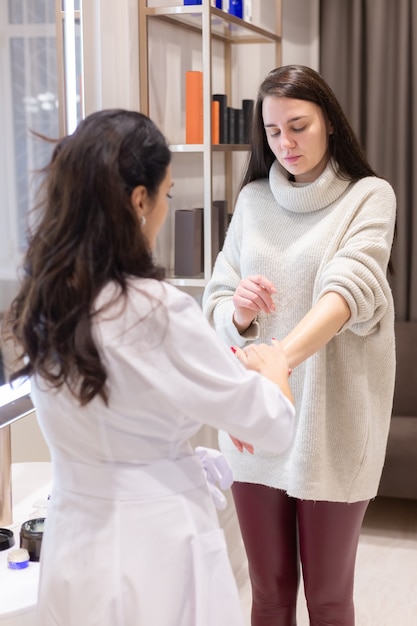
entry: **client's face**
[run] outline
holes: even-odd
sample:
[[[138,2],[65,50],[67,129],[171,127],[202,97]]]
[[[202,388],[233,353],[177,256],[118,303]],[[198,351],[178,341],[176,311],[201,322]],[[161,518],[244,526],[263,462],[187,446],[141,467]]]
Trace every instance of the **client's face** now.
[[[264,125],[268,143],[272,151],[281,165],[294,177],[297,182],[306,183],[315,181],[324,170],[329,159],[328,138],[332,128],[327,122],[321,109],[317,104],[307,101],[284,97],[268,96],[264,98],[262,110]]]

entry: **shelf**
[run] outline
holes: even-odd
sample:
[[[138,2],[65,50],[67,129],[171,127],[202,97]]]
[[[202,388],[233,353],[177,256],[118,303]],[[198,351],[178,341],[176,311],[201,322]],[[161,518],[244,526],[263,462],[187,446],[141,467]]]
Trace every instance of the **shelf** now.
[[[205,144],[173,144],[169,146],[171,152],[176,153],[203,153],[205,148]],[[249,144],[216,144],[214,145],[210,145],[210,149],[214,152],[225,152],[248,151],[249,149]]]
[[[204,278],[180,277],[170,277],[168,276],[166,280],[170,283],[176,286],[181,287],[188,287],[205,288],[206,282]]]
[[[280,36],[263,28],[229,14],[222,10],[210,6],[211,26],[211,33],[212,37],[229,43],[245,43],[278,43],[282,40]],[[187,6],[161,7],[146,8],[145,12],[147,16],[157,18],[163,21],[171,23],[186,29],[201,33],[203,29],[203,5],[185,5]]]

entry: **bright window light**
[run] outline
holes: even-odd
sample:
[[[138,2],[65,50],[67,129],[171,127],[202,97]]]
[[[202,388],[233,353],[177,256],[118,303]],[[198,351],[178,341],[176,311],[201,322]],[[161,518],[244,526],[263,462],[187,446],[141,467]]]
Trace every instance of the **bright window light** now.
[[[74,131],[77,125],[77,84],[76,61],[75,19],[75,15],[74,0],[64,0],[63,4],[64,12],[64,56],[65,78],[66,121],[67,133],[70,134]]]

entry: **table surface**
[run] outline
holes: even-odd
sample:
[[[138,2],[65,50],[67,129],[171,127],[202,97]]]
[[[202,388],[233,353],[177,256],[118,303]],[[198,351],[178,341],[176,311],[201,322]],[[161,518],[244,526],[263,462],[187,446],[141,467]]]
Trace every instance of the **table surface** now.
[[[20,540],[19,536],[21,524],[32,517],[37,507],[35,503],[46,500],[50,494],[51,484],[51,462],[32,462],[28,463],[12,463],[12,489],[13,523],[6,527],[13,531],[16,545],[7,550],[0,551],[0,622],[10,616],[19,615],[32,611],[36,604],[39,579],[39,563],[29,562],[29,566],[22,570],[11,570],[7,564],[7,556],[10,551],[19,547]]]

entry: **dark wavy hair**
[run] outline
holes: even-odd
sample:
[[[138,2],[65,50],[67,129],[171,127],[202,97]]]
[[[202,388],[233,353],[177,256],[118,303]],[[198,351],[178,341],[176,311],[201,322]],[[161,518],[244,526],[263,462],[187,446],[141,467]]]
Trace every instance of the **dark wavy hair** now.
[[[270,71],[260,86],[255,106],[250,138],[251,150],[242,181],[241,188],[253,180],[268,177],[270,167],[275,160],[275,156],[269,147],[263,123],[262,108],[263,101],[266,96],[281,97],[310,101],[320,106],[326,119],[330,122],[333,128],[332,138],[329,142],[329,152],[337,169],[337,174],[342,178],[353,181],[369,176],[376,176],[369,163],[334,93],[322,77],[315,71],[307,66],[299,65],[286,65]]]
[[[83,406],[98,394],[107,403],[106,381],[108,377],[92,335],[91,320],[94,300],[107,282],[113,281],[120,286],[121,294],[126,295],[128,276],[164,279],[164,270],[155,264],[147,241],[142,233],[137,214],[131,203],[131,193],[136,186],[143,185],[151,198],[156,196],[171,159],[171,153],[163,135],[149,118],[141,113],[116,109],[93,113],[80,123],[74,133],[57,142],[50,162],[44,170],[39,202],[35,208],[38,219],[29,238],[20,290],[13,302],[7,317],[7,329],[21,349],[24,365],[12,375],[12,379],[37,373],[56,389],[65,383]]]

